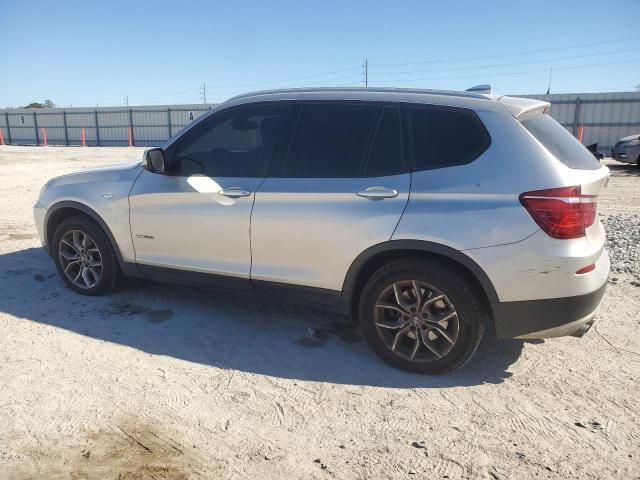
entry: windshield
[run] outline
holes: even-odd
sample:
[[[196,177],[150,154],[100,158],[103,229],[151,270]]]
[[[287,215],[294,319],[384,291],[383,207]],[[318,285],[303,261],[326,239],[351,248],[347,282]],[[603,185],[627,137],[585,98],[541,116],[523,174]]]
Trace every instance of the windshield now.
[[[552,154],[567,167],[575,169],[592,170],[599,169],[601,166],[598,160],[576,139],[563,127],[551,117],[546,114],[539,114],[524,118],[521,121],[522,125]]]

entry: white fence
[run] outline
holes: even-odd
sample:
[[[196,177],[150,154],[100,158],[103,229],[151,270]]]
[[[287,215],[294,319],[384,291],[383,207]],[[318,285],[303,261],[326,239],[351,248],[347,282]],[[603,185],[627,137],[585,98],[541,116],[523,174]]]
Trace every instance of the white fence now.
[[[0,110],[0,131],[5,144],[45,145],[56,145],[123,146],[129,145],[146,146],[156,145],[169,138],[184,126],[211,109],[213,105],[194,104],[190,105],[88,108],[14,109]],[[607,153],[619,138],[640,132],[640,92],[610,92],[601,93],[534,95],[519,95],[551,102],[551,115],[577,137],[582,133],[582,142],[586,145],[598,143],[598,148]]]
[[[195,105],[119,107],[87,108],[70,108],[12,109],[0,110],[0,130],[6,144],[27,145],[75,145],[102,146],[153,146],[169,138],[183,127],[211,109],[213,105]]]
[[[552,104],[550,114],[561,124],[577,137],[582,133],[582,143],[586,145],[598,143],[598,149],[609,155],[611,147],[621,138],[630,135],[640,133],[640,92],[608,92],[606,93],[590,93],[538,95],[521,95],[531,98],[547,101]]]

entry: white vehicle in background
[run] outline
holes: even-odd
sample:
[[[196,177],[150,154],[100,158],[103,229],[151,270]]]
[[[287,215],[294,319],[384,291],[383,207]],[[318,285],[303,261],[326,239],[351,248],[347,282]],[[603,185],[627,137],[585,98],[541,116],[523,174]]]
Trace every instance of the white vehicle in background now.
[[[446,373],[461,367],[473,356],[486,328],[494,328],[500,338],[540,338],[584,334],[593,322],[606,286],[609,270],[604,231],[597,214],[598,197],[608,178],[608,169],[546,113],[548,102],[467,92],[364,88],[268,90],[234,97],[189,126],[161,147],[147,150],[142,164],[82,172],[52,179],[43,188],[34,211],[40,237],[55,262],[62,279],[72,290],[85,295],[105,294],[116,286],[121,274],[199,286],[222,285],[309,300],[355,318],[371,347],[382,359],[399,368],[429,374]]]

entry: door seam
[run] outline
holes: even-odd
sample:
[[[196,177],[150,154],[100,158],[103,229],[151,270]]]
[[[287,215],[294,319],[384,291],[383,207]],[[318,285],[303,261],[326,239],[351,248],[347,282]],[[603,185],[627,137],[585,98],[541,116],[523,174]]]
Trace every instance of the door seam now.
[[[144,171],[144,167],[142,167],[140,171],[136,177],[133,181],[127,195],[128,213],[128,218],[129,230],[134,257],[133,261],[137,264],[137,253],[135,243],[133,236],[132,226],[131,221],[132,213],[131,208],[130,197],[135,185],[140,177]]]
[[[409,186],[407,200],[400,215],[396,224],[389,239],[389,240],[393,239],[394,236],[409,203],[411,195],[412,187],[412,179],[413,173],[409,171]]]
[[[251,208],[250,212],[249,225],[249,241],[250,261],[250,265],[249,274],[248,278],[251,283],[251,286],[254,288],[252,276],[253,264],[253,245],[252,230],[253,212],[255,205],[257,194],[260,189],[265,182],[268,177],[264,177],[260,183],[256,188],[253,194],[253,199]]]

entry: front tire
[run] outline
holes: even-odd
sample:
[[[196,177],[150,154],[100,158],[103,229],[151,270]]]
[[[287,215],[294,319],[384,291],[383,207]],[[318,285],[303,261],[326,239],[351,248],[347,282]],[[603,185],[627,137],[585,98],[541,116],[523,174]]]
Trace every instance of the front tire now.
[[[391,262],[380,269],[367,282],[360,297],[359,312],[360,325],[363,335],[376,354],[383,360],[394,367],[413,372],[425,374],[446,374],[463,366],[474,354],[483,336],[487,316],[486,307],[476,289],[461,269],[437,260],[417,258],[407,258]]]
[[[75,216],[66,219],[56,228],[51,246],[52,253],[58,273],[67,286],[76,292],[85,295],[94,296],[106,294],[115,288],[120,276],[120,269],[114,249],[106,235],[99,225],[89,218],[82,216]]]

